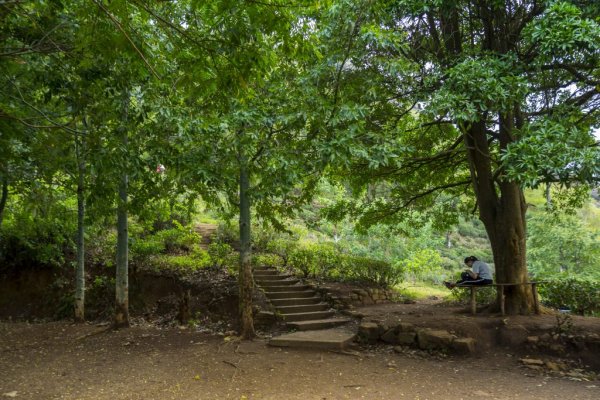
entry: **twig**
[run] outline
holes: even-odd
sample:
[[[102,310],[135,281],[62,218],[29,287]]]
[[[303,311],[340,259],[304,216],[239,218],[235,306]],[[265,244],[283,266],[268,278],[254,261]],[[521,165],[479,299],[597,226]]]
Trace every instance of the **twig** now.
[[[227,364],[236,368],[236,369],[240,367],[236,364],[232,362],[226,360],[222,360],[222,362]]]
[[[157,72],[154,69],[147,60],[139,48],[135,44],[116,18],[99,2],[95,0],[91,0],[114,22],[114,23],[120,31],[121,31],[132,46],[140,56],[144,62],[148,67],[155,77],[160,80],[161,79]]]

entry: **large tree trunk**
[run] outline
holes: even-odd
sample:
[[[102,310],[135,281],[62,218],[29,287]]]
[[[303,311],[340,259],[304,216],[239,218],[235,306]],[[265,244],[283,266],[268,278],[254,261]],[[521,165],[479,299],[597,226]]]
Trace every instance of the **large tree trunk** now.
[[[245,158],[241,156],[240,165],[240,179],[239,183],[240,197],[240,215],[239,219],[240,237],[240,263],[238,280],[239,286],[239,308],[241,323],[241,336],[245,339],[249,339],[255,336],[253,321],[252,303],[253,287],[253,278],[251,266],[251,218],[250,211],[251,203],[249,193],[249,175]]]
[[[76,153],[78,164],[77,202],[78,210],[77,250],[76,286],[75,293],[75,322],[83,322],[85,319],[85,256],[84,230],[85,202],[84,194],[85,160],[83,156],[85,145],[83,137],[80,143],[76,141]]]
[[[478,122],[463,129],[473,184],[479,209],[479,216],[485,227],[492,247],[496,274],[496,282],[501,283],[522,283],[527,281],[526,250],[526,224],[525,217],[526,205],[522,189],[517,184],[510,182],[497,181],[498,177],[493,176],[488,140],[483,122]],[[505,290],[506,300],[506,313],[511,314],[527,314],[533,311],[533,298],[530,288],[526,285],[510,287]]]

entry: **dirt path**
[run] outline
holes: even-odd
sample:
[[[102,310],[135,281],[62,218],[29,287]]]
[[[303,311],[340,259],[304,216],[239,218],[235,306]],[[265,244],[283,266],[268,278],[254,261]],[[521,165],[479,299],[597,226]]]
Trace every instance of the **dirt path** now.
[[[98,333],[102,328],[91,325],[78,326],[60,322],[39,324],[0,323],[0,400],[16,394],[17,399],[314,399],[590,399],[600,399],[600,382],[580,382],[546,376],[519,368],[516,358],[505,353],[491,354],[485,358],[422,359],[394,353],[389,346],[360,351],[355,355],[279,349],[265,346],[265,341],[243,342],[176,329],[164,329],[143,325],[124,330]]]

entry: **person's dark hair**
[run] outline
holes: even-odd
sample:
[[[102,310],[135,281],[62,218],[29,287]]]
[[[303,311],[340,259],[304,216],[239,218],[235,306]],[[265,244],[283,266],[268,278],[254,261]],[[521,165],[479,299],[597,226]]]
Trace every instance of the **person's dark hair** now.
[[[470,261],[478,261],[478,259],[474,256],[469,256],[464,259],[464,262],[465,264],[469,262]]]

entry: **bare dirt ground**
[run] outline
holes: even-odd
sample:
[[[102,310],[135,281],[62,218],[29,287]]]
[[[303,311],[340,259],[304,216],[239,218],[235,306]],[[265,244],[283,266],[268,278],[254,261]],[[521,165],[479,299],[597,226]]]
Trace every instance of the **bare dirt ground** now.
[[[348,354],[303,350],[290,350],[268,347],[264,339],[241,343],[236,338],[202,334],[186,329],[173,328],[163,329],[142,323],[128,329],[114,331],[91,324],[75,325],[65,322],[32,324],[0,322],[0,398],[37,399],[355,399],[600,399],[600,381],[574,381],[523,369],[514,354],[503,349],[492,349],[478,357],[464,358],[429,356],[422,357],[394,352],[389,345],[363,348]]]

